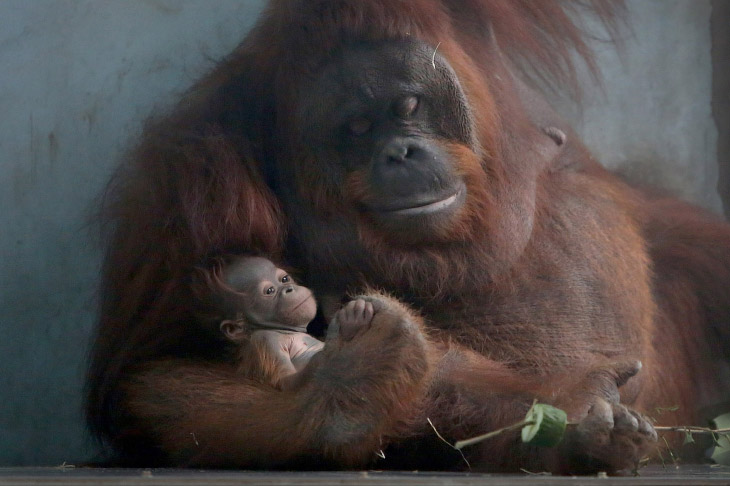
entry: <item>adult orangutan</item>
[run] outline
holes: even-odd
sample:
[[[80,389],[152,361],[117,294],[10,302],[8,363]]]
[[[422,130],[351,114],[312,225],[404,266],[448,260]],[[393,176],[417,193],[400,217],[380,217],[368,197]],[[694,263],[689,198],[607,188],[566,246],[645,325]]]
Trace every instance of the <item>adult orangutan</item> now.
[[[651,448],[657,435],[643,415],[658,406],[680,406],[665,422],[698,423],[702,408],[727,397],[728,322],[730,318],[730,226],[682,202],[645,196],[602,168],[571,131],[524,79],[529,75],[570,83],[572,49],[591,62],[573,15],[581,3],[522,0],[275,0],[243,43],[189,93],[172,113],[148,127],[141,142],[111,182],[104,215],[111,228],[104,271],[101,316],[89,377],[88,417],[92,428],[128,463],[245,467],[406,467],[454,469],[464,467],[460,457],[437,440],[426,418],[450,441],[465,438],[520,420],[534,398],[563,407],[575,423],[559,447],[542,450],[521,445],[516,433],[466,449],[473,467],[489,470],[525,468],[558,472],[613,471],[634,466]],[[377,287],[394,297],[372,296],[376,312],[367,331],[346,342],[335,332],[306,368],[299,388],[291,392],[241,378],[197,326],[189,279],[199,261],[224,252],[263,254],[302,271],[302,281],[324,299],[324,318],[329,319],[344,295]],[[593,9],[611,26],[616,2],[594,2]]]

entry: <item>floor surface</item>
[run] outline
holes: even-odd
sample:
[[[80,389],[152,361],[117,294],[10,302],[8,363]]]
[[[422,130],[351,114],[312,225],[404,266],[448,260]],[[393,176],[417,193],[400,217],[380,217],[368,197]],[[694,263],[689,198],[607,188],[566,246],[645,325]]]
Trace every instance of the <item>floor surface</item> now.
[[[500,474],[408,472],[385,472],[373,471],[351,472],[274,472],[186,470],[180,469],[133,469],[57,467],[53,468],[0,468],[0,485],[95,485],[236,485],[295,486],[348,486],[396,484],[400,486],[422,485],[429,486],[455,486],[478,485],[482,486],[543,485],[638,485],[644,486],[655,485],[730,485],[730,466],[684,465],[679,467],[671,466],[651,466],[641,469],[639,476],[619,477],[592,476],[576,477],[524,474],[506,475]]]

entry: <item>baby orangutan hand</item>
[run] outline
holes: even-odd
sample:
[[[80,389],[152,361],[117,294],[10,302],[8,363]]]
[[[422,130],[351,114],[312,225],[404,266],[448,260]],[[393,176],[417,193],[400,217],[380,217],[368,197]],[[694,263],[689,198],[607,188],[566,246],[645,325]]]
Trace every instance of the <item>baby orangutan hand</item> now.
[[[349,302],[339,310],[336,313],[330,326],[329,336],[333,335],[333,333],[338,331],[341,339],[348,341],[361,332],[368,329],[375,313],[374,308],[372,303],[361,299],[357,299]]]

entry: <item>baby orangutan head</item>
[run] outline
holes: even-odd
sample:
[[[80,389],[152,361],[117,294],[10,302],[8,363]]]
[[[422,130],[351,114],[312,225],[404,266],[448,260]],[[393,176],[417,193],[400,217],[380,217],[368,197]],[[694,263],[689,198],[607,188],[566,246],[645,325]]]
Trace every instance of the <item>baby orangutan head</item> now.
[[[216,319],[227,338],[236,341],[241,340],[252,330],[261,328],[290,330],[305,332],[307,326],[315,317],[317,305],[312,293],[308,288],[298,285],[286,271],[276,267],[269,259],[253,256],[229,256],[216,259],[210,269],[200,269],[209,296],[206,300],[215,311]]]

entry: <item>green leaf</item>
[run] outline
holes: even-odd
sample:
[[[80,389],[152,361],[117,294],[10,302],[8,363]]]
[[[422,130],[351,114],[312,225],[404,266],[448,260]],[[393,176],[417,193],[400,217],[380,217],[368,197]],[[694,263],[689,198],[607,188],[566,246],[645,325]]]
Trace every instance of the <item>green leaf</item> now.
[[[562,440],[567,422],[567,416],[564,411],[555,407],[545,404],[535,403],[528,412],[525,419],[533,423],[523,426],[521,433],[521,437],[523,442],[544,447],[552,447],[558,444]]]
[[[721,465],[730,466],[730,449],[723,447],[715,447],[711,456],[711,459],[716,463]]]
[[[713,449],[711,457],[717,464],[726,465],[730,465],[730,440],[727,434],[712,434],[716,445]],[[714,429],[725,429],[730,428],[730,413],[726,413],[714,418],[711,422]]]
[[[716,417],[711,421],[714,428],[719,429],[730,428],[730,413],[726,413]]]
[[[730,428],[730,413],[726,413],[716,417],[711,421],[713,428],[718,429],[725,429]],[[720,434],[716,440],[718,446],[730,449],[730,440],[726,434]]]
[[[656,407],[655,410],[659,415],[663,414],[665,412],[674,412],[678,410],[679,410],[679,405],[674,405],[676,406],[664,407]]]
[[[686,431],[685,433],[685,437],[683,443],[683,445],[694,443],[695,441],[690,431]]]

